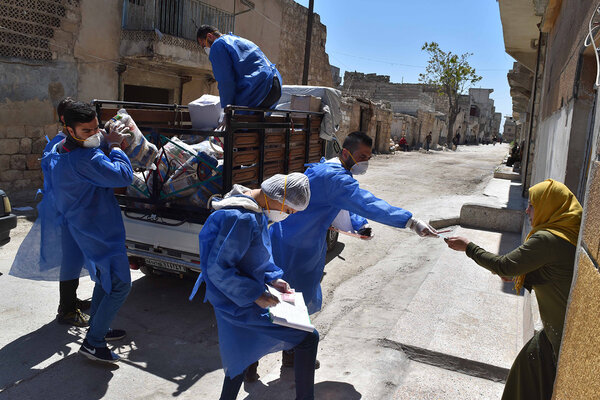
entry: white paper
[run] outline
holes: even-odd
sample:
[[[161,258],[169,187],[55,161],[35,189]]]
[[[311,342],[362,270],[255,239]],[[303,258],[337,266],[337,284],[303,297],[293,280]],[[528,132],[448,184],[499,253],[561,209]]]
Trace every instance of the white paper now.
[[[276,289],[271,286],[267,285],[268,291],[273,295],[278,298],[280,302],[275,306],[269,308],[269,312],[273,323],[309,332],[311,332],[315,329],[310,320],[309,314],[301,292],[296,292],[294,297],[295,303],[294,305],[291,304],[282,300],[282,294]]]

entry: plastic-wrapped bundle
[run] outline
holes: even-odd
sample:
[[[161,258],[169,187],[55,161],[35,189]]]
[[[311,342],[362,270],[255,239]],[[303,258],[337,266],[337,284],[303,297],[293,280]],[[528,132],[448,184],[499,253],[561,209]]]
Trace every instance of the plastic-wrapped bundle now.
[[[155,169],[154,162],[158,154],[158,150],[155,145],[149,142],[143,135],[135,123],[132,117],[127,113],[125,109],[120,109],[116,115],[105,123],[105,128],[108,132],[115,124],[121,123],[128,127],[125,133],[130,135],[123,140],[122,147],[134,167],[149,169]]]
[[[149,185],[147,185],[143,173],[139,172],[135,172],[133,175],[133,181],[131,185],[127,187],[127,195],[132,197],[143,198],[149,198],[151,189]]]
[[[193,193],[198,190],[199,182],[207,180],[216,174],[215,170],[218,164],[217,159],[203,152],[199,152],[196,156],[189,157],[187,161],[174,172],[165,183],[163,187],[163,193],[168,196],[185,197]]]
[[[214,178],[214,180],[207,182],[202,186],[193,194],[189,198],[185,199],[189,204],[200,207],[207,208],[208,199],[215,194],[220,194],[222,191],[222,165],[216,168],[219,176]]]

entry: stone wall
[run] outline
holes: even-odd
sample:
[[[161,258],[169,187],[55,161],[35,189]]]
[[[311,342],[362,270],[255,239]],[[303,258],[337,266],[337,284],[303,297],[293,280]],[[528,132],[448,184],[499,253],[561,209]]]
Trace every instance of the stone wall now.
[[[419,131],[419,120],[415,117],[405,114],[394,113],[390,129],[391,131],[391,136],[396,142],[403,136],[405,136],[408,144],[411,147],[415,147],[418,145]]]
[[[0,58],[11,62],[0,62],[0,150],[0,187],[16,200],[32,200],[36,190],[42,186],[42,178],[39,159],[47,142],[45,137],[55,137],[58,128],[55,109],[59,101],[66,96],[77,96],[79,84],[76,48],[82,17],[82,7],[79,1],[63,1],[47,9],[50,5],[40,2],[29,6],[21,5],[17,2],[0,6],[0,12],[10,33],[4,36],[0,44]],[[26,36],[13,33],[22,31]],[[27,48],[36,50],[25,51]],[[36,35],[29,34],[36,31]]]
[[[277,66],[286,85],[301,85],[302,81],[308,9],[292,0],[280,0],[282,5],[282,28],[279,40],[279,58]],[[319,15],[314,13],[313,22],[308,80],[308,86],[333,86],[333,80],[329,58],[325,50],[327,31],[325,26],[320,21]]]
[[[344,96],[341,103],[342,119],[340,124],[340,128],[336,135],[341,145],[349,133],[360,130],[361,128],[361,115],[367,115],[367,126],[362,128],[365,133],[373,139],[373,151],[380,153],[389,153],[389,143],[391,135],[391,129],[393,121],[393,113],[387,104],[383,103],[375,103],[349,96]]]
[[[195,42],[173,36],[144,31],[127,31],[121,29],[123,0],[58,0],[54,2],[33,2],[31,7],[20,6],[16,1],[0,7],[0,16],[4,18],[8,29],[26,33],[34,31],[39,33],[39,37],[32,38],[21,35],[7,35],[0,39],[0,122],[0,188],[6,191],[16,201],[32,199],[37,189],[43,185],[38,160],[46,143],[45,135],[52,139],[59,129],[55,108],[61,99],[68,96],[84,101],[95,99],[122,100],[125,85],[145,86],[169,90],[169,102],[186,104],[206,93],[218,94],[208,58]],[[254,41],[278,67],[283,76],[284,84],[301,84],[308,9],[290,0],[255,0],[256,9],[236,17],[235,33]],[[309,85],[333,86],[331,68],[325,49],[326,29],[316,13],[314,17]],[[205,0],[206,3],[233,13],[233,2],[225,3],[219,0]],[[236,7],[237,12],[246,8],[237,0]],[[119,66],[126,66],[124,72],[118,73]]]

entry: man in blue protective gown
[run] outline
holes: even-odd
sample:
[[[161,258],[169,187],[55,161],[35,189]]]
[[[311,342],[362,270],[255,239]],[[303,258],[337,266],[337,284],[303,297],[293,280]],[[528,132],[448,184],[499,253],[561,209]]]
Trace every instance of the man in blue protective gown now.
[[[66,324],[81,327],[88,326],[88,316],[81,311],[91,308],[91,301],[78,299],[76,293],[79,283],[79,278],[84,264],[83,255],[70,233],[63,224],[61,235],[62,256],[61,259],[59,289],[59,304],[57,316],[57,321],[62,324]],[[63,131],[59,131],[55,137],[47,144],[43,152],[44,154],[50,152],[55,145],[65,140],[67,135]],[[57,115],[64,128],[64,112],[66,107],[75,100],[68,97],[59,102],[57,109]]]
[[[319,338],[318,331],[308,332],[272,324],[267,308],[278,303],[278,299],[265,290],[268,283],[283,293],[290,290],[289,285],[281,279],[283,272],[273,261],[267,225],[269,221],[280,221],[290,213],[304,209],[308,205],[310,194],[308,179],[301,172],[288,175],[276,175],[263,182],[260,189],[253,190],[237,185],[222,199],[212,200],[211,207],[216,210],[208,218],[199,236],[202,273],[196,284],[192,297],[203,280],[206,284],[206,299],[213,305],[218,325],[219,343],[225,377],[220,400],[236,399],[244,377],[244,371],[263,356],[272,352],[295,348],[295,378],[297,399],[314,399],[314,369]]]
[[[90,311],[89,329],[81,347],[79,353],[93,360],[115,363],[120,358],[107,347],[107,340],[116,340],[125,336],[125,330],[110,330],[110,325],[126,298],[131,286],[129,267],[125,246],[125,231],[119,206],[114,196],[113,189],[131,184],[133,177],[133,171],[129,160],[120,147],[124,127],[118,126],[105,136],[111,152],[106,156],[99,147],[101,140],[96,113],[90,105],[80,102],[74,102],[67,105],[64,115],[66,139],[56,144],[44,156],[41,163],[45,179],[45,191],[51,196],[58,214],[54,222],[63,226],[68,232],[83,255],[85,264],[95,284]],[[40,218],[44,218],[45,209],[41,209]],[[42,248],[45,239],[42,235]]]
[[[332,223],[341,210],[350,211],[353,228],[364,235],[370,236],[370,230],[364,217],[388,225],[400,228],[410,228],[421,236],[435,235],[436,231],[424,222],[414,219],[409,211],[392,206],[385,201],[378,198],[368,191],[360,188],[359,183],[353,176],[366,173],[371,153],[372,139],[363,132],[353,132],[348,135],[343,144],[343,149],[338,158],[310,165],[305,174],[309,179],[312,196],[309,205],[303,212],[292,215],[282,222],[273,224],[270,229],[274,261],[284,272],[284,279],[297,290],[303,292],[310,314],[321,310],[322,300],[320,281],[324,271],[327,247],[326,242],[326,233]],[[285,366],[291,366],[293,359],[284,353],[283,362]]]
[[[282,78],[274,64],[270,62],[258,46],[249,40],[230,34],[221,34],[214,26],[202,25],[197,32],[197,41],[204,49],[207,54],[212,65],[213,73],[218,85],[221,107],[232,105],[265,108],[269,108],[276,104],[281,96]]]

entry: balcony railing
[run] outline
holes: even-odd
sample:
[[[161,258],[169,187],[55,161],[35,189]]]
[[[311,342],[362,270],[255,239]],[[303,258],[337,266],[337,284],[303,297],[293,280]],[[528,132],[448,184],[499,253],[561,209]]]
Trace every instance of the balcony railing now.
[[[157,29],[162,33],[196,41],[196,33],[199,26],[205,24],[213,25],[221,32],[227,33],[234,30],[234,15],[225,11],[196,0],[124,0],[122,26],[123,30],[153,30]]]

